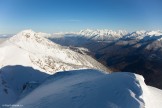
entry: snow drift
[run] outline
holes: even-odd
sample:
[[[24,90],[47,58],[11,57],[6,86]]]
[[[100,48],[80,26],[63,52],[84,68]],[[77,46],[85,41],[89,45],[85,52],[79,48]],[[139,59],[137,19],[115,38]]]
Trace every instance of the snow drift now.
[[[148,86],[144,84],[144,81],[142,76],[137,75],[130,73],[123,73],[117,72],[119,73],[106,74],[100,71],[88,69],[89,70],[79,70],[64,72],[60,72],[53,75],[48,78],[38,87],[28,95],[16,103],[21,105],[25,108],[33,108],[37,107],[42,108],[145,108],[143,107],[150,108],[161,108],[162,104],[162,91]]]

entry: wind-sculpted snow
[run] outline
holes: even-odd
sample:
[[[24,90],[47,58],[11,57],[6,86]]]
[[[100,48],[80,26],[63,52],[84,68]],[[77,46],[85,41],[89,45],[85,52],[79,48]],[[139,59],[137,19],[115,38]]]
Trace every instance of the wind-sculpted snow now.
[[[60,72],[55,74],[51,76],[43,83],[28,95],[17,102],[17,104],[23,105],[24,108],[37,108],[35,107],[42,108],[143,108],[147,106],[146,108],[153,108],[154,104],[156,104],[156,108],[160,108],[162,104],[162,97],[153,94],[156,92],[156,94],[161,94],[162,92],[161,90],[157,91],[155,91],[149,87],[145,85],[141,76],[137,76],[133,74],[129,73],[118,73],[106,74],[102,72],[95,70],[74,70],[76,71],[72,71]],[[157,97],[160,100],[156,100]],[[150,95],[149,93],[154,93]],[[152,106],[150,106],[151,104],[152,102]]]
[[[33,90],[33,89],[37,87],[35,86],[36,84],[38,85],[44,81],[49,75],[39,71],[40,70],[36,70],[31,67],[26,67],[19,65],[15,65],[17,66],[7,66],[0,69],[0,105],[1,105],[0,107],[5,104],[11,104],[15,103],[18,99],[23,97]],[[30,84],[30,88],[29,86]]]

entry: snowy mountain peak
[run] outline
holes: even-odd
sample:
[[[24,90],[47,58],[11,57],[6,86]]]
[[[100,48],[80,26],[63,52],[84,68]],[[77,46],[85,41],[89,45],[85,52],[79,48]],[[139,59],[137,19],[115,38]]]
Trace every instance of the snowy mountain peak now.
[[[39,33],[34,32],[34,31],[30,29],[28,30],[24,30],[15,35],[9,39],[9,42],[14,44],[24,49],[32,52],[36,50],[37,52],[39,49],[39,53],[40,52],[53,47],[60,47],[60,45],[54,43],[45,38],[43,35],[46,35],[44,34],[39,32]]]
[[[149,35],[153,35],[151,36],[155,35],[153,36],[158,36],[162,35],[162,32],[159,30],[155,31],[150,31],[146,33]]]
[[[20,37],[26,36],[28,38],[27,34],[28,35],[31,35],[29,37],[34,35],[35,33],[33,30],[29,29],[25,30],[24,30],[16,34],[18,35],[15,36],[22,36]]]
[[[87,29],[85,30],[81,30],[79,33],[82,35],[90,36],[95,35],[99,35],[112,36],[122,36],[127,34],[128,32],[124,30],[120,30],[116,31],[105,29],[99,29],[95,30]]]
[[[154,30],[149,31],[143,30],[141,30],[133,32],[128,32],[125,30],[115,30],[117,31],[106,29],[94,29],[96,30],[90,29],[84,29],[86,30],[82,30],[78,32],[64,33],[60,32],[62,33],[55,33],[52,35],[46,38],[51,38],[56,39],[61,38],[59,39],[64,38],[68,39],[66,38],[70,37],[71,39],[71,37],[80,38],[80,37],[85,39],[99,41],[114,41],[119,40],[123,38],[130,39],[128,38],[133,39],[138,39],[138,40],[146,38],[144,39],[149,40],[151,40],[157,38],[161,38],[159,39],[157,40],[162,40],[161,37],[162,35],[162,31],[158,30],[154,31]],[[55,41],[58,42],[58,41],[59,40]],[[68,42],[70,43],[69,40]]]
[[[54,73],[58,71],[69,70],[85,68],[96,68],[94,69],[102,68],[108,70],[104,66],[99,63],[89,56],[85,54],[74,51],[66,47],[61,46],[41,36],[40,33],[37,33],[31,30],[24,30],[15,35],[6,41],[4,44],[0,46],[0,52],[3,56],[0,57],[0,66],[14,65],[18,65],[34,67],[34,69],[37,69],[41,71],[45,72],[49,74]],[[15,60],[13,60],[7,59],[5,58],[11,58]],[[15,54],[12,53],[14,52]]]
[[[131,34],[133,35],[137,34],[135,35],[141,35],[146,33],[146,31],[144,30],[139,30],[141,31],[136,31]]]
[[[11,38],[9,39],[13,42],[17,41],[15,42],[24,41],[22,42],[27,41],[30,42],[28,41],[38,42],[38,43],[44,40],[46,40],[45,37],[49,37],[50,35],[50,34],[39,32],[37,33],[30,29],[26,30],[24,30],[15,35]]]
[[[124,30],[120,30],[116,31],[105,29],[99,29],[95,30],[87,29],[86,30],[82,30],[79,32],[77,33],[80,35],[91,38],[91,36],[94,40],[98,40],[100,41],[103,40],[101,41],[106,40],[115,40],[120,38],[128,34],[128,32]]]
[[[131,34],[133,36],[154,36],[152,35],[157,36],[162,35],[162,32],[159,30],[155,31],[151,31],[139,30],[141,31],[136,31]]]
[[[162,35],[162,32],[160,30],[154,31],[153,30],[151,31],[139,30],[141,31],[137,31],[130,33],[132,34],[127,35],[126,38],[139,39],[140,39],[140,40],[145,38],[145,40],[150,40],[155,38],[155,35],[157,39],[157,37]]]
[[[15,41],[28,41],[31,40],[29,41],[34,40],[32,41],[37,40],[39,40],[37,39],[42,38],[39,34],[30,29],[28,30],[24,30],[15,35],[11,38],[10,39],[10,40]]]

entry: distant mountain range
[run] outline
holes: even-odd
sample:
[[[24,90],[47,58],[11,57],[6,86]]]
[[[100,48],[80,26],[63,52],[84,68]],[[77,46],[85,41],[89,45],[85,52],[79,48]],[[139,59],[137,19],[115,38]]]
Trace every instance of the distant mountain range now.
[[[104,41],[117,40],[125,38],[138,39],[142,39],[147,36],[151,39],[151,38],[154,39],[152,38],[157,38],[162,35],[162,31],[159,30],[155,31],[146,31],[144,30],[132,32],[128,32],[124,30],[120,30],[116,31],[104,29],[102,30],[98,30],[100,29],[96,30],[87,29],[85,30],[81,30],[80,32],[60,33],[49,34],[45,37],[51,38],[55,38],[68,37],[72,37],[70,36],[74,37],[74,36],[87,38],[88,39],[99,41]]]

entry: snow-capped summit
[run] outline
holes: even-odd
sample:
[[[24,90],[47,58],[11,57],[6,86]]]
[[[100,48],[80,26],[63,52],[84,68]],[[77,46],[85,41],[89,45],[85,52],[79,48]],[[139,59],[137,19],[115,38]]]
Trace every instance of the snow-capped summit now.
[[[154,37],[158,38],[158,36],[162,36],[162,32],[160,30],[154,31],[150,31],[140,30],[142,31],[137,31],[133,32],[126,36],[126,38],[137,39],[139,39],[140,40],[145,38],[145,40],[150,40],[156,38]]]
[[[68,36],[77,38],[78,36],[78,38],[82,37],[86,39],[98,41],[113,41],[121,39],[139,39],[139,40],[144,38],[147,40],[149,39],[150,40],[156,38],[154,37],[159,38],[157,37],[162,36],[162,31],[158,30],[154,31],[154,30],[151,31],[141,30],[133,32],[128,32],[125,30],[117,30],[117,31],[106,29],[95,29],[97,30],[89,29],[84,29],[86,30],[82,30],[78,32],[61,33],[63,32],[59,33],[55,33],[49,37],[47,38],[53,38],[51,39],[60,38],[67,38]],[[144,37],[148,37],[146,38]]]
[[[125,38],[132,39],[141,39],[146,35],[146,31],[144,30],[139,30],[141,31],[136,31],[129,34],[125,36]]]
[[[48,41],[44,38],[43,34],[44,35],[50,35],[45,33],[39,32],[37,33],[30,29],[28,30],[24,30],[20,32],[9,39],[13,42],[17,42],[21,41],[25,42],[34,41],[38,43],[39,42],[47,41],[46,42]]]
[[[78,32],[71,32],[67,33],[69,32],[64,33],[62,32],[58,33],[54,33],[49,37],[48,38],[56,39],[61,38],[75,37],[76,38],[82,38],[90,40],[100,41],[104,41],[115,40],[119,39],[124,36],[128,34],[128,32],[124,30],[112,31],[114,30],[104,29],[95,29],[97,30],[89,29],[84,29],[86,30],[81,30]]]
[[[162,35],[162,32],[160,30],[154,31],[148,31],[143,30],[139,31],[136,31],[131,34],[133,36],[157,36]]]
[[[120,30],[116,31],[105,29],[100,29],[102,30],[98,29],[97,30],[85,29],[87,30],[82,30],[77,34],[89,37],[94,37],[95,40],[103,40],[116,39],[120,38],[125,35],[129,33],[128,32],[124,30]]]
[[[133,36],[137,36],[144,35],[146,34],[146,31],[144,30],[139,30],[141,31],[136,31],[130,34]]]
[[[77,69],[82,68],[103,68],[104,71],[106,68],[95,60],[89,56],[85,54],[81,54],[77,52],[71,50],[67,47],[63,47],[39,35],[39,33],[37,33],[31,30],[24,30],[15,35],[2,44],[0,46],[0,54],[1,52],[0,61],[0,66],[3,67],[9,65],[18,65],[29,66],[44,72],[49,73],[55,73],[56,71],[69,70]]]
[[[21,40],[21,41],[25,39],[26,42],[28,38],[28,41],[30,38],[30,40],[34,39],[35,40],[42,37],[50,37],[51,35],[51,34],[40,32],[37,33],[35,32],[31,29],[26,29],[28,30],[24,30],[20,32],[13,36],[15,40],[18,40],[16,41],[20,40]],[[11,37],[11,39],[12,39],[12,38]]]
[[[147,32],[147,35],[153,35],[151,36],[155,35],[153,36],[158,36],[162,35],[162,31],[158,30],[156,31],[151,31]]]
[[[127,34],[127,31],[121,30],[116,31],[105,29],[99,29],[95,30],[87,29],[85,30],[81,30],[79,33],[83,35],[88,35],[86,36],[91,35],[91,36],[94,35],[108,35],[106,36],[111,35],[118,35],[119,36]]]
[[[14,44],[22,48],[23,49],[24,49],[31,52],[36,53],[41,52],[39,53],[45,52],[46,49],[49,49],[55,47],[60,47],[60,45],[54,43],[43,37],[40,33],[41,32],[37,33],[35,32],[29,29],[30,30],[25,30],[20,32],[9,39],[9,42]]]

